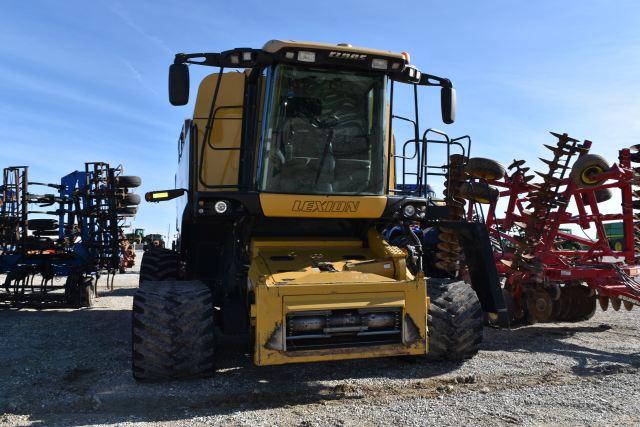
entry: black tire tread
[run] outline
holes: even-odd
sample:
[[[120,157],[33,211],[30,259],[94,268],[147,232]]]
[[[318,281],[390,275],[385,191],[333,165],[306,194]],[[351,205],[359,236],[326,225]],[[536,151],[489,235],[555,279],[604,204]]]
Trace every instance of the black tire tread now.
[[[143,255],[140,266],[140,283],[147,281],[156,281],[177,280],[179,269],[179,254],[173,251],[165,248],[153,248],[146,251]]]
[[[476,293],[465,281],[455,281],[448,279],[428,278],[427,283],[427,293],[430,298],[428,317],[429,349],[428,358],[433,359],[463,360],[471,357],[477,353],[483,338],[484,315]]]
[[[134,297],[132,316],[132,368],[134,378],[138,380],[153,380],[211,376],[215,371],[215,355],[214,310],[211,292],[205,284],[199,281],[144,282]]]

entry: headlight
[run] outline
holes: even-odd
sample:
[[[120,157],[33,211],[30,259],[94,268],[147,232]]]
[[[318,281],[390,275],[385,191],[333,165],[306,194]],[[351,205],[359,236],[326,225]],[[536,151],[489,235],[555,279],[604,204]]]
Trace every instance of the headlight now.
[[[214,208],[215,212],[219,214],[223,214],[227,211],[228,207],[228,204],[224,201],[217,201],[214,206]]]
[[[403,209],[403,215],[406,217],[413,217],[416,211],[415,207],[413,205],[407,204],[409,205],[405,205]]]

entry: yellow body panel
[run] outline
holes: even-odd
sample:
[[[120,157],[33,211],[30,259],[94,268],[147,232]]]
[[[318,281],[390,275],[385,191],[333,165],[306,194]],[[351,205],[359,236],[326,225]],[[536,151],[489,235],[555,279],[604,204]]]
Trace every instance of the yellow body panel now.
[[[369,247],[364,248],[362,242],[351,239],[337,240],[304,240],[286,238],[256,239],[251,242],[252,261],[249,271],[249,288],[254,292],[255,302],[251,308],[251,322],[255,329],[254,362],[258,365],[270,365],[290,363],[390,356],[395,355],[424,355],[427,350],[427,315],[428,301],[425,281],[422,275],[413,277],[406,269],[404,252],[384,242],[372,229],[369,233]],[[287,314],[323,310],[366,309],[379,309],[392,308],[401,310],[403,322],[402,342],[322,349],[287,351],[285,335]],[[281,342],[281,347],[274,348],[273,342]],[[412,335],[407,324],[411,324],[415,331]]]
[[[198,140],[195,148],[198,158],[203,152],[204,158],[200,179],[209,185],[236,185],[238,180],[239,159],[242,131],[242,122],[245,74],[236,72],[232,73],[224,73],[220,84],[215,109],[212,131],[208,142],[203,141],[211,102],[218,78],[217,74],[209,75],[201,82],[195,107],[193,120],[198,128]],[[198,190],[206,190],[206,189],[198,179]],[[205,144],[204,151],[202,145]]]
[[[264,215],[268,217],[294,217],[317,218],[380,218],[386,206],[387,196],[334,196],[260,193],[260,202]]]

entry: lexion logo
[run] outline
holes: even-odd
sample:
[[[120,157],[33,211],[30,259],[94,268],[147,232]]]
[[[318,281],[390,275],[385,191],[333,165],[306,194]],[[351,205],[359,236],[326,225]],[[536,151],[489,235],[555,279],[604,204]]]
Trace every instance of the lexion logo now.
[[[367,55],[366,54],[362,54],[345,52],[340,52],[332,51],[329,54],[330,59],[331,58],[347,59],[358,60],[362,60],[366,59]]]
[[[360,202],[350,201],[331,201],[309,200],[295,200],[292,209],[293,212],[337,212],[341,213],[350,212],[357,212]]]

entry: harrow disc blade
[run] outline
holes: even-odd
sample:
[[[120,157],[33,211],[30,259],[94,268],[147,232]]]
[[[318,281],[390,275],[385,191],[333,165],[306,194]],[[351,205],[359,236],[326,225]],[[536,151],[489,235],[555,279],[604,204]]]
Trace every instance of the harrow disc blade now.
[[[611,299],[610,297],[610,302],[613,309],[613,310],[618,311],[620,310],[621,306],[621,300],[618,298],[612,297]]]
[[[609,298],[605,296],[599,296],[598,299],[599,304],[602,310],[603,311],[607,311],[607,310],[609,306]]]
[[[623,303],[624,307],[626,311],[631,311],[633,309],[634,305],[634,304],[628,301],[624,300]]]

